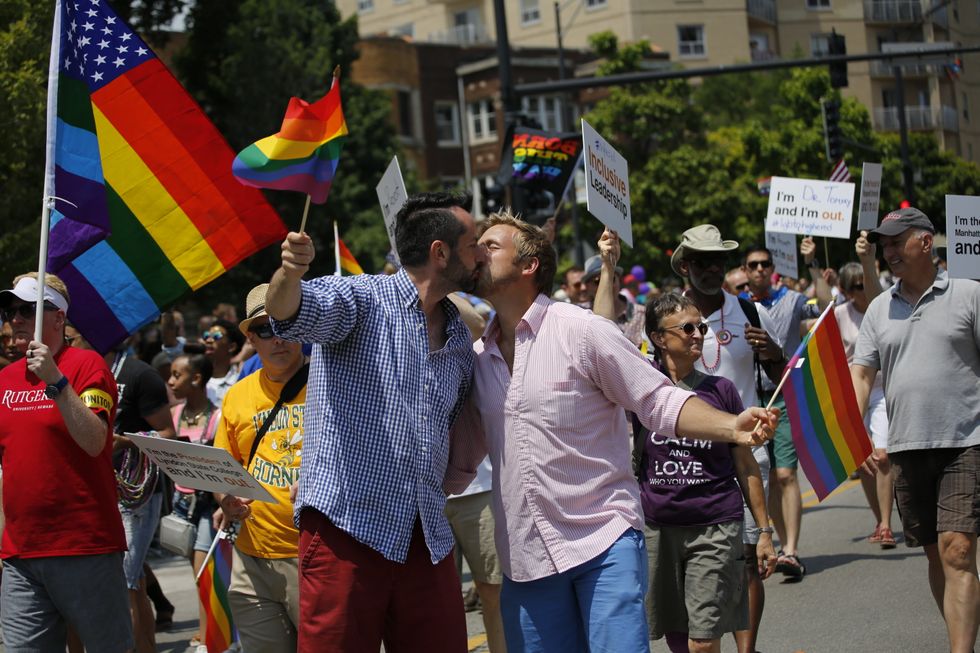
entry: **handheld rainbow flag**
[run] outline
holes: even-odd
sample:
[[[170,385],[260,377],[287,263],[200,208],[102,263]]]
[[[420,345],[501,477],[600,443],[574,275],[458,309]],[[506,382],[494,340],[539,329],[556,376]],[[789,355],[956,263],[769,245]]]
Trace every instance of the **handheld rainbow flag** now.
[[[72,300],[69,319],[95,348],[104,352],[156,317],[161,309],[219,276],[262,247],[282,239],[285,227],[259,191],[237,185],[228,172],[233,152],[203,112],[149,48],[103,0],[90,0],[82,4],[58,0],[55,10],[48,92],[48,124],[45,199],[54,198],[45,264],[67,283]]]
[[[197,579],[199,597],[206,614],[205,635],[205,643],[209,653],[224,653],[238,636],[233,623],[227,594],[229,586],[232,564],[232,544],[226,531],[220,531],[213,542],[205,563],[202,567]]]
[[[343,270],[347,271],[349,274],[358,275],[364,273],[362,268],[342,240],[338,240],[340,252],[340,264]]]
[[[803,469],[819,500],[823,500],[855,470],[861,465],[872,452],[871,442],[859,411],[840,332],[831,303],[808,333],[787,365],[786,387],[784,395],[794,443]]]
[[[332,86],[324,97],[312,104],[294,96],[290,100],[280,130],[277,134],[262,139],[242,150],[235,159],[232,166],[233,175],[243,184],[260,188],[299,191],[308,194],[314,203],[323,204],[327,199],[348,131],[341,106],[340,85],[338,81],[339,71],[335,71]]]

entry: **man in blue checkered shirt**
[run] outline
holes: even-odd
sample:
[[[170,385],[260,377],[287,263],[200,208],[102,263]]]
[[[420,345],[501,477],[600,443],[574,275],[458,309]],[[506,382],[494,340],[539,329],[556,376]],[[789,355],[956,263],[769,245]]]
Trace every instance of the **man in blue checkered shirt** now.
[[[300,530],[300,614],[299,650],[378,651],[383,640],[390,650],[427,652],[466,652],[466,627],[442,485],[448,458],[448,433],[470,388],[474,359],[470,334],[447,293],[473,290],[485,262],[467,197],[434,192],[411,197],[396,216],[396,247],[403,268],[392,276],[329,276],[303,281],[315,253],[307,234],[289,233],[282,247],[282,263],[272,279],[265,304],[277,335],[314,344],[306,405],[304,447],[295,509]]]

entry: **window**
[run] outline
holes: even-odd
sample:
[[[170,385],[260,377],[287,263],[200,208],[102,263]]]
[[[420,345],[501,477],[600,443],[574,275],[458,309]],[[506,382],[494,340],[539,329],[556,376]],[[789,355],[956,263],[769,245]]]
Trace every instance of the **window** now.
[[[587,9],[590,9],[604,7],[607,5],[607,0],[586,0],[585,3]]]
[[[539,3],[539,0],[521,0],[520,5],[521,21],[523,25],[532,25],[540,22],[541,18]]]
[[[434,102],[434,114],[437,143],[440,146],[458,146],[460,142],[460,132],[458,107],[455,102],[441,101]]]
[[[374,11],[374,0],[357,0],[357,9],[358,13],[368,13]]]
[[[483,99],[469,104],[467,108],[470,140],[475,143],[484,142],[495,139],[497,134],[496,129],[496,120],[495,111],[491,99]]]
[[[687,26],[678,26],[678,52],[680,57],[684,57],[693,58],[706,56],[706,48],[704,40],[704,30],[703,25],[689,25]]]
[[[830,51],[830,34],[823,33],[821,34],[812,34],[810,38],[810,42],[811,56],[816,57],[820,57],[827,56]]]
[[[398,123],[399,135],[409,137],[413,136],[413,124],[411,106],[411,92],[401,90],[397,92],[398,118]]]
[[[827,10],[831,9],[830,0],[805,0],[807,10]]]
[[[410,38],[414,38],[414,23],[407,23],[396,27],[389,30],[389,36],[404,36]]]
[[[523,97],[522,102],[522,112],[536,122],[545,130],[563,130],[562,109],[562,104],[559,98],[554,96],[536,96],[534,97]]]

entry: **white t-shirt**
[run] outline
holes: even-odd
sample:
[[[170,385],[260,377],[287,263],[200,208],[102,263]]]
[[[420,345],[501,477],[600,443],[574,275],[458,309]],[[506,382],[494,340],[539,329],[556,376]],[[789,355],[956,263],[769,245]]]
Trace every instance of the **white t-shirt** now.
[[[489,456],[486,456],[481,462],[477,469],[477,474],[466,490],[457,495],[450,495],[449,499],[461,497],[489,491],[492,489],[492,469]]]
[[[760,405],[756,389],[756,374],[752,349],[744,337],[745,325],[750,323],[740,305],[737,297],[723,290],[724,302],[722,308],[708,316],[709,329],[704,338],[701,357],[695,364],[695,368],[705,373],[727,378],[735,385],[743,404],[747,408]],[[755,306],[759,314],[760,324],[781,347],[783,343],[779,341],[773,322],[765,308],[756,302]],[[731,339],[726,345],[719,345],[717,335],[723,328],[731,334]],[[763,372],[763,389],[772,389],[773,385]]]

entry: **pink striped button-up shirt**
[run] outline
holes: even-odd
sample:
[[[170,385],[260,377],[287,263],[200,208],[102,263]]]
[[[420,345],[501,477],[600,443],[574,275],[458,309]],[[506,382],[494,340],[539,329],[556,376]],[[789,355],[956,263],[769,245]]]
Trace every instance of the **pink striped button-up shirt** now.
[[[455,426],[446,484],[447,491],[458,492],[464,489],[487,451],[493,466],[493,509],[496,523],[495,540],[504,575],[515,581],[529,581],[564,572],[603,553],[629,528],[644,528],[637,481],[633,474],[625,408],[639,414],[644,424],[661,434],[672,437],[680,408],[693,394],[673,386],[667,378],[655,370],[615,324],[588,311],[539,295],[517,327],[512,375],[498,348],[499,325],[494,317],[482,339],[474,344],[477,355],[472,394]]]

